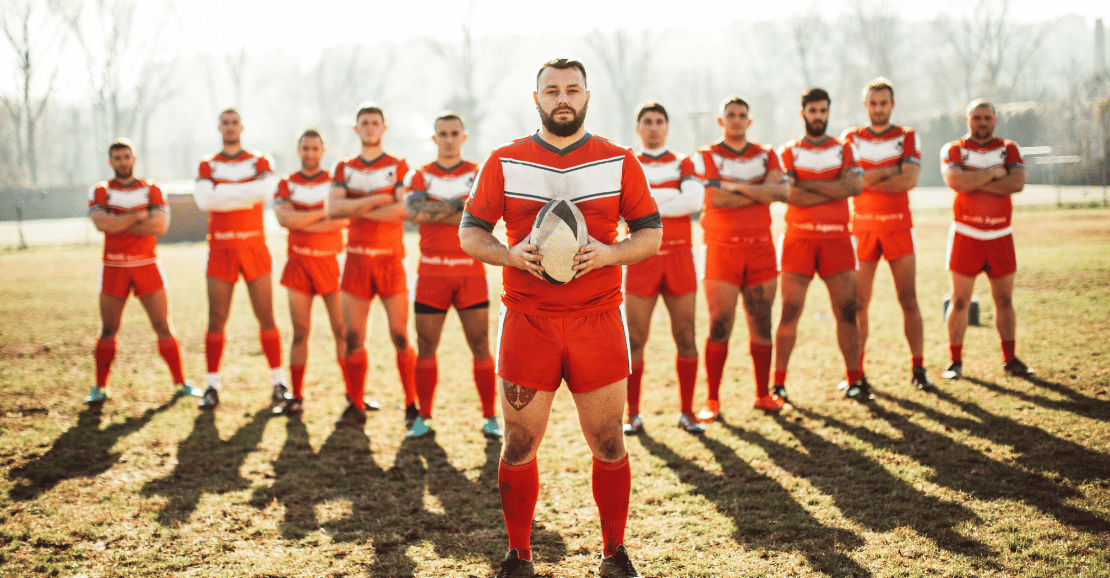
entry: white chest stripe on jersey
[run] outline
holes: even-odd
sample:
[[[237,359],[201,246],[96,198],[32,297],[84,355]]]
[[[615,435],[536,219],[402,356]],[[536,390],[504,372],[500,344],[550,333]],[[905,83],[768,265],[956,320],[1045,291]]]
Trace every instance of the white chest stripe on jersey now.
[[[385,189],[391,190],[396,183],[396,174],[397,168],[394,164],[377,170],[361,170],[346,166],[344,176],[346,180],[345,184],[348,189],[364,193],[369,193]]]
[[[107,205],[111,207],[126,210],[131,210],[149,204],[149,187],[142,187],[137,189],[125,190],[107,189],[108,193],[107,200]]]
[[[257,174],[255,157],[239,162],[209,161],[209,165],[213,181],[218,182],[226,182],[235,183],[249,180],[254,178]]]
[[[654,188],[660,184],[679,180],[681,175],[680,168],[681,161],[677,159],[673,161],[664,163],[642,163],[645,174],[650,185]]]
[[[449,200],[468,196],[474,181],[474,173],[451,177],[441,177],[430,175],[425,172],[426,193],[430,196],[442,200]]]
[[[505,183],[505,195],[510,197],[531,199],[543,202],[555,199],[565,199],[575,202],[604,197],[619,195],[623,171],[623,155],[564,169],[556,169],[551,167],[513,159],[501,159]]]
[[[973,151],[966,149],[962,149],[961,153],[964,166],[981,170],[987,170],[1005,165],[1005,158],[1006,150],[1004,146],[997,149],[986,151]]]
[[[879,163],[887,160],[901,157],[903,153],[904,135],[894,138],[878,141],[874,141],[857,137],[854,142],[857,148],[861,159],[873,163]]]
[[[314,184],[304,184],[293,182],[289,182],[290,196],[290,200],[297,203],[310,206],[318,205],[324,202],[330,192],[331,186],[331,182],[325,181],[325,182]]]
[[[715,160],[718,164],[720,175],[727,179],[745,182],[750,182],[763,178],[766,174],[768,154],[764,152],[753,157],[744,159],[737,159],[715,156]]]
[[[820,172],[835,168],[839,168],[843,163],[843,151],[841,146],[837,146],[816,150],[800,147],[793,147],[795,171],[802,170],[806,170],[814,172]]]

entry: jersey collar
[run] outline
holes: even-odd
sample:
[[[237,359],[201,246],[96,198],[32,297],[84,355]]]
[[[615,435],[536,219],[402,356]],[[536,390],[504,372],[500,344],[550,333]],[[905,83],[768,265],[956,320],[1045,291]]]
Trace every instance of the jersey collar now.
[[[548,143],[539,137],[539,133],[538,131],[531,136],[533,141],[544,148],[560,156],[565,156],[584,145],[593,136],[587,131],[580,140],[562,149],[560,149]]]
[[[446,167],[440,164],[438,160],[433,163],[447,174],[452,173],[466,163],[466,159],[460,159],[460,161],[454,165],[450,167]]]

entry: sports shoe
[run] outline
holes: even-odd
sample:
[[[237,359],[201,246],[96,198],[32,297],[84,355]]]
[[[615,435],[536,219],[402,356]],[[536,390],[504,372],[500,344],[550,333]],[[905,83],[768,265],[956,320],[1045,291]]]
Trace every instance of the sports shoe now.
[[[641,433],[643,430],[643,424],[641,414],[636,414],[630,418],[628,422],[623,425],[623,432],[627,435],[635,435]]]
[[[861,379],[845,389],[845,396],[849,399],[851,399],[861,403],[866,403],[872,401],[874,398],[871,392],[869,384],[864,376]]]
[[[363,400],[364,402],[364,407],[365,411],[379,411],[382,405],[377,401],[373,399],[368,396],[364,396]]]
[[[707,407],[698,413],[697,416],[700,422],[712,422],[720,419],[720,413],[719,408],[720,404],[719,400],[707,400]]]
[[[406,433],[405,438],[409,439],[420,438],[426,436],[434,431],[431,426],[431,422],[430,418],[426,420],[423,416],[417,416],[412,425]]]
[[[186,380],[183,383],[175,384],[175,393],[181,396],[185,396],[200,397],[203,393],[199,388],[195,387],[191,381]]]
[[[957,380],[961,378],[962,372],[962,361],[953,361],[946,370],[942,372],[941,376],[946,379],[951,380]]]
[[[758,398],[757,398],[754,404],[754,408],[762,410],[768,413],[776,413],[784,409],[787,405],[786,401],[779,395],[772,393]]]
[[[935,391],[935,385],[927,378],[925,367],[913,367],[912,372],[911,383],[919,390],[926,392],[931,392]]]
[[[780,384],[775,384],[771,390],[771,394],[776,395],[782,399],[784,403],[789,404],[791,403],[786,390],[785,386]]]
[[[1004,365],[1003,370],[1007,373],[1012,376],[1026,378],[1035,374],[1034,370],[1026,365],[1019,359],[1015,357]]]
[[[104,403],[108,398],[107,393],[99,387],[94,385],[92,386],[88,395],[84,398],[83,403],[90,405],[96,405]]]
[[[405,407],[405,413],[404,421],[406,429],[411,429],[415,421],[419,416],[419,412],[416,403],[414,402]]]
[[[641,578],[641,574],[637,572],[628,556],[624,545],[618,545],[616,551],[613,556],[603,557],[598,573],[604,578]]]
[[[272,393],[272,404],[282,404],[293,397],[285,384],[282,382],[274,385]]]
[[[481,429],[484,435],[491,438],[499,438],[503,437],[504,433],[496,417],[488,417],[486,420]]]
[[[215,388],[207,387],[198,403],[198,408],[201,410],[214,410],[219,404],[219,399],[218,392]]]
[[[349,427],[362,430],[366,423],[366,416],[365,411],[356,408],[349,400],[347,406],[341,416],[335,423],[336,427]]]
[[[505,559],[501,564],[500,569],[494,578],[530,578],[534,576],[534,566],[532,560],[520,560],[518,552],[515,548],[509,551]]]
[[[688,415],[684,413],[681,413],[678,420],[678,427],[691,434],[698,435],[705,433],[705,428],[697,421],[697,417]]]
[[[303,400],[296,398],[290,398],[280,405],[273,408],[272,413],[275,415],[284,415],[288,417],[292,417],[300,415],[303,413]]]

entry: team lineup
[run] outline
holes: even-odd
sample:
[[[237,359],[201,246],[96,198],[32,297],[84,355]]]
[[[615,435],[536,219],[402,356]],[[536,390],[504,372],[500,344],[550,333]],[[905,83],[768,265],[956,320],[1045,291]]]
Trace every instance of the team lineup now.
[[[473,358],[472,377],[481,402],[475,430],[503,441],[497,477],[509,546],[497,577],[533,577],[532,525],[540,487],[537,457],[557,390],[565,380],[593,460],[591,486],[602,528],[601,577],[639,576],[624,545],[632,476],[624,438],[643,431],[640,406],[645,350],[654,309],[661,295],[675,343],[679,427],[695,436],[723,415],[720,392],[738,307],[743,306],[755,383],[755,408],[772,413],[791,409],[787,374],[808,289],[815,274],[825,283],[845,371],[838,386],[846,399],[867,404],[873,397],[865,371],[870,305],[879,261],[888,261],[909,350],[908,385],[926,394],[937,389],[925,370],[924,329],[916,292],[915,240],[908,193],[917,183],[922,155],[914,129],[893,123],[894,86],[879,77],[862,90],[869,124],[829,135],[831,97],[818,87],[800,96],[804,135],[776,148],[749,141],[746,134],[757,114],[741,96],[728,96],[717,111],[722,138],[687,157],[667,149],[669,117],[662,103],[646,102],[635,116],[639,153],[592,134],[584,126],[589,100],[586,67],[576,59],[556,58],[539,66],[533,98],[541,121],[539,131],[496,148],[481,165],[464,158],[465,118],[445,111],[433,122],[437,159],[415,170],[383,148],[387,116],[378,104],[361,105],[354,117],[360,152],[324,169],[325,137],[310,128],[295,142],[302,166],[280,180],[267,156],[242,148],[240,112],[230,108],[218,115],[222,149],[199,163],[194,200],[208,215],[206,374],[202,388],[185,379],[155,246],[170,223],[167,203],[156,183],[135,177],[133,146],[124,138],[110,143],[107,160],[115,175],[90,189],[89,217],[106,238],[98,289],[102,328],[94,350],[96,382],[84,401],[95,408],[104,403],[124,306],[133,291],[149,317],[177,394],[198,396],[201,411],[219,407],[224,336],[235,285],[242,275],[259,329],[259,339],[271,377],[273,413],[295,419],[306,410],[305,378],[313,298],[319,295],[327,311],[347,400],[335,426],[362,429],[378,404],[368,393],[367,327],[372,301],[382,300],[405,404],[405,438],[421,438],[434,431],[432,410],[440,375],[436,355],[449,309],[454,307]],[[952,298],[946,321],[950,358],[943,379],[962,377],[962,348],[976,277],[987,273],[1006,374],[1028,378],[1034,371],[1016,357],[1016,319],[1012,299],[1016,267],[1010,196],[1023,190],[1026,174],[1018,144],[993,135],[998,116],[992,103],[977,98],[966,109],[967,134],[941,148],[940,160],[945,183],[956,193],[946,255]],[[569,201],[589,234],[573,257],[573,280],[552,284],[531,234],[541,208],[553,201]],[[263,229],[263,204],[271,200],[279,224],[288,230],[287,260],[279,281],[287,290],[292,330],[286,380],[281,339],[273,313],[272,264]],[[707,391],[703,408],[694,408],[700,359],[695,324],[697,278],[692,214],[699,213],[705,252],[703,283],[709,322],[704,352]],[[410,286],[403,263],[405,220],[419,226],[419,257],[412,292],[415,344],[409,338]],[[490,345],[489,291],[484,264],[502,267],[503,290],[495,342]],[[786,204],[784,234],[773,239],[771,206]],[[781,291],[777,327],[772,303]],[[504,241],[493,232],[503,220]]]

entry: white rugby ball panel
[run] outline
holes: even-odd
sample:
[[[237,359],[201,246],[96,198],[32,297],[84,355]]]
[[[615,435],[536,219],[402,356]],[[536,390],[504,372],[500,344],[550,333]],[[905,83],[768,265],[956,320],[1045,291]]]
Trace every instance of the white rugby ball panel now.
[[[580,248],[586,245],[589,239],[584,217],[575,204],[565,199],[558,199],[549,202],[542,207],[535,220],[530,237],[531,243],[537,246],[537,253],[542,257],[540,264],[545,270],[542,277],[554,284],[563,284],[573,279],[576,273],[572,268],[575,264],[574,257]]]

